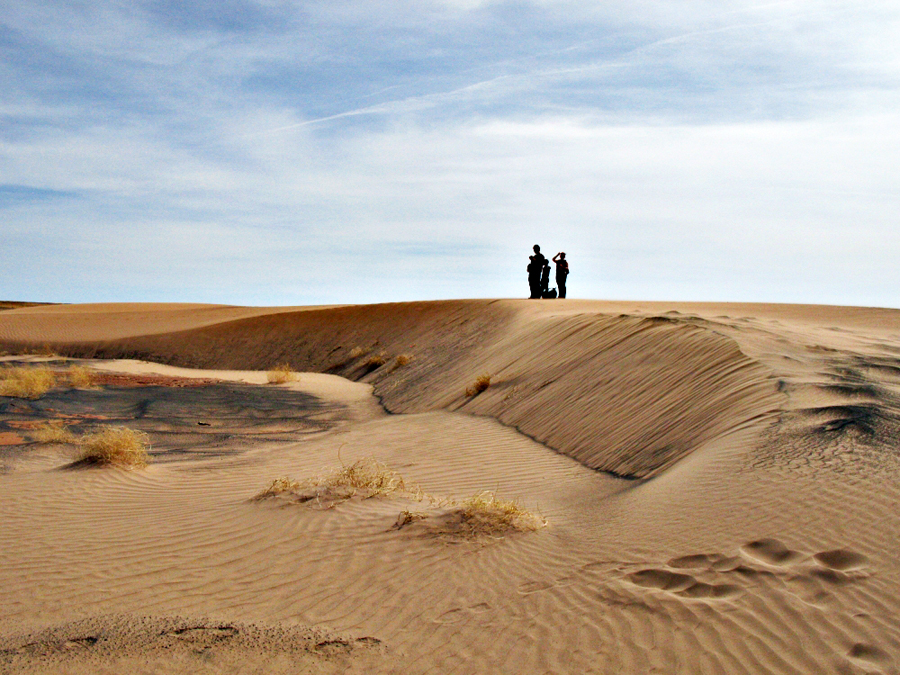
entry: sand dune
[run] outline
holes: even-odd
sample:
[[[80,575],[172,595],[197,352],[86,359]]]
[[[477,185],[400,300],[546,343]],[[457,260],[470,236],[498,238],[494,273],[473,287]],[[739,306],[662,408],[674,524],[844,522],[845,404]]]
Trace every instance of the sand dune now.
[[[900,311],[862,308],[668,303],[469,301],[316,308],[257,308],[139,305],[29,307],[0,312],[1,348],[9,352],[46,349],[74,358],[141,359],[90,362],[106,372],[205,378],[204,387],[175,387],[150,379],[92,390],[54,389],[38,400],[0,399],[0,562],[0,672],[97,672],[700,673],[900,673],[900,568],[891,546],[900,534],[900,454]],[[46,419],[65,419],[75,431],[100,423],[126,424],[150,433],[152,463],[146,470],[61,470],[70,464],[74,448],[29,442],[29,429]],[[276,478],[314,476],[365,457],[377,458],[434,499],[403,494],[307,503],[251,499]],[[549,522],[540,530],[474,538],[395,524],[404,510],[438,517],[447,504],[485,490],[514,499]],[[285,361],[302,373],[296,383],[266,386],[264,369]],[[492,376],[489,388],[471,397],[465,392],[482,373]]]

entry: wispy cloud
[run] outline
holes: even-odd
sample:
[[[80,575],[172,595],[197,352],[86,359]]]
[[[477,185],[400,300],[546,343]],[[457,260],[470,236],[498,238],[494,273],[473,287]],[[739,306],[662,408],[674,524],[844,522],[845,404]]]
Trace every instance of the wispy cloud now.
[[[894,3],[778,2],[495,2],[478,0],[280,3],[274,0],[180,3],[99,0],[91,3],[50,2],[11,4],[0,18],[0,161],[1,251],[15,265],[0,283],[0,296],[55,300],[194,300],[283,304],[522,294],[522,264],[532,243],[570,253],[574,296],[806,301],[897,305],[899,240],[892,222],[898,209],[900,14]],[[64,285],[41,274],[47,267],[71,271]],[[883,283],[867,284],[856,271],[861,264]]]

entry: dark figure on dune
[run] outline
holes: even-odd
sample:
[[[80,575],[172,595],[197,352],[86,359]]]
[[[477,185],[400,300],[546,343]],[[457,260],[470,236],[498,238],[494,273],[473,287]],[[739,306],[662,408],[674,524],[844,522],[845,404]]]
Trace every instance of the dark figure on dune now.
[[[556,281],[558,289],[558,297],[562,299],[566,297],[566,282],[569,271],[569,265],[565,258],[565,252],[560,252],[552,259],[556,266]]]
[[[530,292],[530,299],[537,299],[541,298],[541,278],[543,269],[547,261],[545,257],[541,254],[539,245],[533,245],[534,255],[529,256],[530,262],[527,267],[528,277]]]
[[[541,271],[541,297],[544,298],[548,297],[549,290],[550,266],[549,262],[544,258],[544,265]]]

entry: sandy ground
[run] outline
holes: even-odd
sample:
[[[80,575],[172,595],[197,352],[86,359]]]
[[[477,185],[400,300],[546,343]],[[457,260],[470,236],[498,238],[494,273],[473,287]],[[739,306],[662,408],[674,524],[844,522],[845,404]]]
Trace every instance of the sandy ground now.
[[[900,563],[893,549],[900,533],[900,310],[764,305],[502,300],[274,309],[186,305],[39,306],[0,311],[0,347],[9,362],[82,363],[103,374],[98,389],[55,388],[36,400],[0,398],[0,673],[344,673],[899,673],[900,667]],[[276,477],[312,477],[363,458],[377,458],[435,499],[420,501],[411,492],[334,501],[254,500]],[[150,434],[152,462],[145,470],[72,469],[76,447],[35,443],[28,433],[46,420],[63,420],[78,432],[105,424],[127,425]],[[441,518],[452,503],[488,489],[546,518],[546,528],[477,536],[397,524],[405,510]],[[267,385],[265,370],[281,362],[304,372],[290,384]],[[489,388],[474,397],[465,393],[482,373],[492,376]]]

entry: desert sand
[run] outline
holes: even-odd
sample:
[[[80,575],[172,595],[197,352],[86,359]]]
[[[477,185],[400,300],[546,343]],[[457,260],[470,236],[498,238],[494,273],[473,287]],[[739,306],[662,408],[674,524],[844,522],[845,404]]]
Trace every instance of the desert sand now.
[[[7,364],[86,365],[97,375],[94,388],[55,387],[36,400],[0,396],[0,673],[900,673],[900,446],[900,311],[850,307],[578,301],[465,300],[360,306],[257,308],[199,305],[42,305],[0,311],[0,349]],[[29,433],[50,419],[77,431],[111,423],[147,432],[152,444],[147,468],[79,467],[74,445],[38,443]],[[365,459],[378,460],[402,477],[409,489],[385,494],[256,497],[280,477],[311,478]],[[533,529],[483,532],[453,529],[454,505],[485,490],[518,503],[541,523]],[[285,362],[301,374],[292,382],[268,385],[266,371]],[[490,375],[490,385],[478,394],[471,389],[480,375]]]

